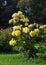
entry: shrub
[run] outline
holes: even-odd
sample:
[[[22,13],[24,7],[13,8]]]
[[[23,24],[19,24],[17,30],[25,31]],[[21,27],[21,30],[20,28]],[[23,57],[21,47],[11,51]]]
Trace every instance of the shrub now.
[[[27,58],[37,56],[36,52],[37,54],[39,51],[39,45],[41,50],[42,49],[40,43],[43,43],[41,42],[45,41],[44,37],[46,34],[45,30],[46,32],[45,28],[46,30],[46,23],[45,25],[41,25],[37,23],[33,23],[33,24],[30,23],[28,18],[24,16],[22,12],[21,11],[17,11],[19,12],[15,13],[12,15],[12,19],[10,20],[9,21],[10,25],[11,23],[13,27],[12,30],[13,30],[12,33],[11,32],[13,39],[12,37],[12,42],[10,41],[12,43],[8,43],[12,46],[15,46],[20,44],[20,42],[22,46],[21,47],[24,51],[26,57],[29,57]],[[26,24],[26,25],[25,26],[25,24]]]
[[[6,28],[8,29],[3,29],[5,30],[1,29],[0,32],[0,52],[3,52],[1,51],[6,52],[7,52],[11,51],[12,47],[8,44],[10,39],[11,39],[11,33],[10,35],[11,31],[11,28]]]

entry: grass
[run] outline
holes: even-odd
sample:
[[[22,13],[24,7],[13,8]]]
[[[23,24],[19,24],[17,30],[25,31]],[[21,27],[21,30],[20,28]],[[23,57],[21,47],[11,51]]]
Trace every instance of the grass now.
[[[23,54],[19,54],[21,53],[17,54],[0,54],[0,65],[46,65],[46,60],[39,58],[41,59],[33,59],[31,58],[27,60],[27,59],[23,57]]]
[[[46,65],[46,60],[41,58],[37,58],[31,59],[33,58],[28,59],[24,58],[23,54],[21,53],[14,53],[8,54],[4,53],[0,53],[0,65]],[[0,31],[0,35],[3,34],[5,34],[5,30],[6,32],[10,32],[13,31],[9,28],[8,29]],[[11,31],[9,31],[9,30],[10,30]]]

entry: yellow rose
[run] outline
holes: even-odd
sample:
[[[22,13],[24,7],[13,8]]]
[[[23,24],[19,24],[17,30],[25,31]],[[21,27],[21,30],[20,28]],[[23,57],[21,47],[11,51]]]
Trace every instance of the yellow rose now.
[[[46,24],[45,23],[44,28],[46,28]]]
[[[39,29],[35,29],[34,31],[30,31],[29,34],[32,38],[33,37],[35,36],[39,33]]]
[[[18,14],[17,12],[19,18],[21,19],[25,18],[25,15],[24,17],[23,12],[19,11],[18,10]]]
[[[18,13],[14,13],[12,16],[13,19],[18,22],[19,20]]]
[[[10,19],[9,22],[9,24],[11,24],[13,19]]]
[[[18,17],[18,14],[17,13],[13,13],[12,18],[14,18]]]
[[[15,31],[13,31],[12,34],[12,36],[15,36]]]
[[[36,36],[39,32],[39,29],[35,29],[34,31],[29,32],[29,35],[32,37]]]
[[[20,36],[21,34],[20,30],[17,30],[12,32],[12,36]]]
[[[35,31],[34,32],[37,34],[39,33],[39,29],[38,28],[33,30]]]
[[[24,15],[19,15],[20,22],[22,18],[22,20],[26,17]]]
[[[28,23],[25,23],[25,26],[28,26]]]
[[[15,46],[16,44],[16,40],[15,40],[12,38],[9,43],[10,46]]]
[[[26,28],[22,28],[24,29],[22,30],[24,33],[28,33],[29,32],[29,28],[28,27],[24,27]]]
[[[21,29],[21,27],[19,26],[13,26],[13,29],[14,31],[19,29],[20,31]]]
[[[31,37],[34,37],[35,35],[34,31],[30,31],[29,34]]]
[[[17,17],[12,18],[17,22],[19,22],[19,18]]]
[[[31,28],[33,27],[33,24],[29,24],[28,27]]]
[[[34,26],[38,27],[39,25],[36,23],[34,23]]]
[[[21,34],[20,30],[16,30],[15,32],[15,36],[20,36]]]
[[[13,19],[10,19],[9,22],[9,24],[13,23],[14,24],[17,22]]]
[[[23,25],[20,25],[21,28]]]
[[[23,13],[24,12],[18,11],[18,15],[22,15]]]
[[[43,29],[44,29],[44,25],[42,25],[38,28]]]
[[[25,22],[25,23],[30,21],[29,20],[28,18],[23,18],[25,19],[20,19],[20,21]]]

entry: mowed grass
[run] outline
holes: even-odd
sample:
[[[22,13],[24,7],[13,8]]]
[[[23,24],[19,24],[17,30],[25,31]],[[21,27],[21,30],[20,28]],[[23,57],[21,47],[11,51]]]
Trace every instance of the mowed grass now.
[[[0,54],[0,65],[46,65],[46,60],[40,58],[38,59],[31,59],[33,58],[27,59],[23,57],[23,54],[18,53],[20,54]]]

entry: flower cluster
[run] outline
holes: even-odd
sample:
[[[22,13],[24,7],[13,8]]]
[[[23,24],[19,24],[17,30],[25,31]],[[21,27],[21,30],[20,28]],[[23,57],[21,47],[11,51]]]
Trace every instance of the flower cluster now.
[[[24,22],[25,23],[29,22],[29,19],[23,15],[24,14],[20,11],[18,11],[18,12],[13,14],[12,17],[13,18],[9,20],[9,24],[13,24],[14,25],[18,22],[19,23]]]
[[[46,24],[44,25],[40,25],[37,23],[30,24],[32,23],[29,24],[29,19],[23,15],[23,12],[19,11],[18,12],[13,14],[12,17],[11,21],[10,19],[9,22],[11,25],[13,23],[14,24],[12,28],[13,31],[12,31],[11,35],[14,37],[21,37],[19,36],[23,37],[23,34],[25,34],[24,39],[27,34],[28,36],[28,37],[32,38],[33,36],[33,38],[39,35],[41,29],[42,29],[46,28]],[[12,47],[13,44],[13,47],[16,43],[16,41],[12,39],[12,41],[11,39],[9,43]]]
[[[29,34],[32,38],[33,37],[37,35],[38,35],[39,31],[39,29],[34,29],[34,31],[30,31]]]

